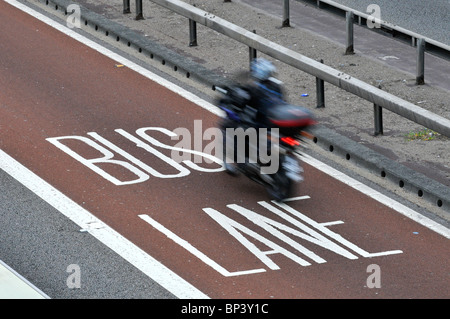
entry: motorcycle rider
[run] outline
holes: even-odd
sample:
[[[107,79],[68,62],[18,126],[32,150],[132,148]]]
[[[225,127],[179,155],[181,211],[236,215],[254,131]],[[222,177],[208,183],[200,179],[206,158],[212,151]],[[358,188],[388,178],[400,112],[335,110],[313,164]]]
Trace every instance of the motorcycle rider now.
[[[270,125],[267,121],[267,110],[274,105],[284,103],[284,96],[282,88],[282,82],[275,78],[276,68],[271,62],[263,58],[261,58],[252,60],[250,67],[251,74],[253,81],[246,89],[250,95],[250,99],[247,104],[258,111],[255,120],[258,127],[267,127]]]
[[[250,70],[251,80],[250,84],[240,87],[241,92],[238,93],[242,96],[243,104],[243,108],[248,106],[256,110],[256,115],[254,119],[254,128],[258,131],[259,128],[266,128],[270,129],[270,125],[267,119],[267,110],[274,105],[284,103],[284,96],[282,88],[282,82],[273,77],[276,72],[276,68],[273,63],[263,58],[258,58],[251,61]],[[225,167],[227,172],[233,175],[238,173],[235,163],[231,163],[224,161]],[[229,120],[223,128],[224,132],[226,127],[235,127]],[[271,149],[269,145],[267,149]],[[235,152],[237,151],[235,147]]]

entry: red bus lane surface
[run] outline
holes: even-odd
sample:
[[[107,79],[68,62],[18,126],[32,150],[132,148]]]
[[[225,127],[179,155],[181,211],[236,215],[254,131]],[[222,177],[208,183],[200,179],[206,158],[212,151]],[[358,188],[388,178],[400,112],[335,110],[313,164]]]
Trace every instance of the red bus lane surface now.
[[[203,133],[209,128],[217,126],[218,116],[129,68],[63,34],[2,1],[0,7],[0,73],[0,146],[2,150],[192,285],[211,298],[449,298],[449,250],[448,239],[315,168],[305,163],[305,181],[297,188],[293,200],[280,204],[270,201],[263,188],[243,177],[234,178],[223,172],[217,163],[196,163],[193,152],[191,161],[172,161],[173,147],[182,140],[171,137],[185,127],[192,136],[183,135],[184,141],[204,160],[211,142]]]

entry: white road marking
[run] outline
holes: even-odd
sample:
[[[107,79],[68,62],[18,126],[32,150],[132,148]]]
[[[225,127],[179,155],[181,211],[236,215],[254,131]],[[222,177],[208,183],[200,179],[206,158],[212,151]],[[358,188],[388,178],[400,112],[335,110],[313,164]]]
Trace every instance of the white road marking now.
[[[399,60],[399,58],[395,56],[382,56],[384,57],[379,57],[381,60],[386,61],[388,59],[394,59]]]
[[[90,229],[90,233],[172,293],[180,298],[208,298],[208,297],[130,242],[125,238],[106,225],[104,228]],[[92,222],[103,223],[97,218],[64,195],[4,152],[0,150],[0,168],[34,192],[84,229]],[[223,116],[223,112],[218,108],[204,100],[129,60],[109,50],[32,9],[14,0],[4,0],[4,1],[56,29],[123,65],[180,95],[190,101],[219,116]],[[354,180],[311,157],[306,157],[302,160],[308,163],[338,179],[391,208],[446,237],[450,238],[450,230],[442,226],[399,203]]]
[[[231,272],[227,270],[216,262],[200,251],[188,242],[175,234],[171,231],[162,225],[146,214],[139,215],[139,217],[151,225],[156,229],[161,232],[176,243],[188,251],[201,260],[207,265],[214,269],[222,275],[226,277],[245,275],[264,272],[264,269],[256,269],[240,271],[235,272]]]

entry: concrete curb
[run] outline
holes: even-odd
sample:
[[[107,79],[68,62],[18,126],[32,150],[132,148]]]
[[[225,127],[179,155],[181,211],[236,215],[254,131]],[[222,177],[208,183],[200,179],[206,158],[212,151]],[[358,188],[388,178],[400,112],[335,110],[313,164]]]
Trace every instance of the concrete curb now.
[[[378,175],[391,181],[400,188],[412,193],[445,211],[450,213],[450,189],[444,185],[398,163],[360,144],[325,127],[318,127],[313,131],[316,137],[314,141],[317,145],[362,167]],[[129,29],[96,13],[90,11],[77,3],[81,9],[81,19],[82,25],[87,26],[110,37],[116,38],[122,45],[134,48],[151,59],[157,60],[178,72],[185,73],[187,77],[209,86],[214,90],[216,86],[223,86],[232,85],[231,81],[220,76],[183,56],[178,54],[167,48],[146,38],[137,32]],[[37,0],[62,12],[67,16],[67,7],[74,3],[68,0]]]

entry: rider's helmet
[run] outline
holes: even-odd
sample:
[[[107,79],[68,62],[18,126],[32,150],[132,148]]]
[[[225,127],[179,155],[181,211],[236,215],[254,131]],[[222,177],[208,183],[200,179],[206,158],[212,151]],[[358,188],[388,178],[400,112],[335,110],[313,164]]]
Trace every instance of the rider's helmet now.
[[[269,61],[265,59],[261,58],[257,58],[259,59],[254,59],[251,63],[250,69],[251,71],[251,75],[256,79],[260,81],[264,81],[268,79],[273,76],[276,71],[276,67]]]

